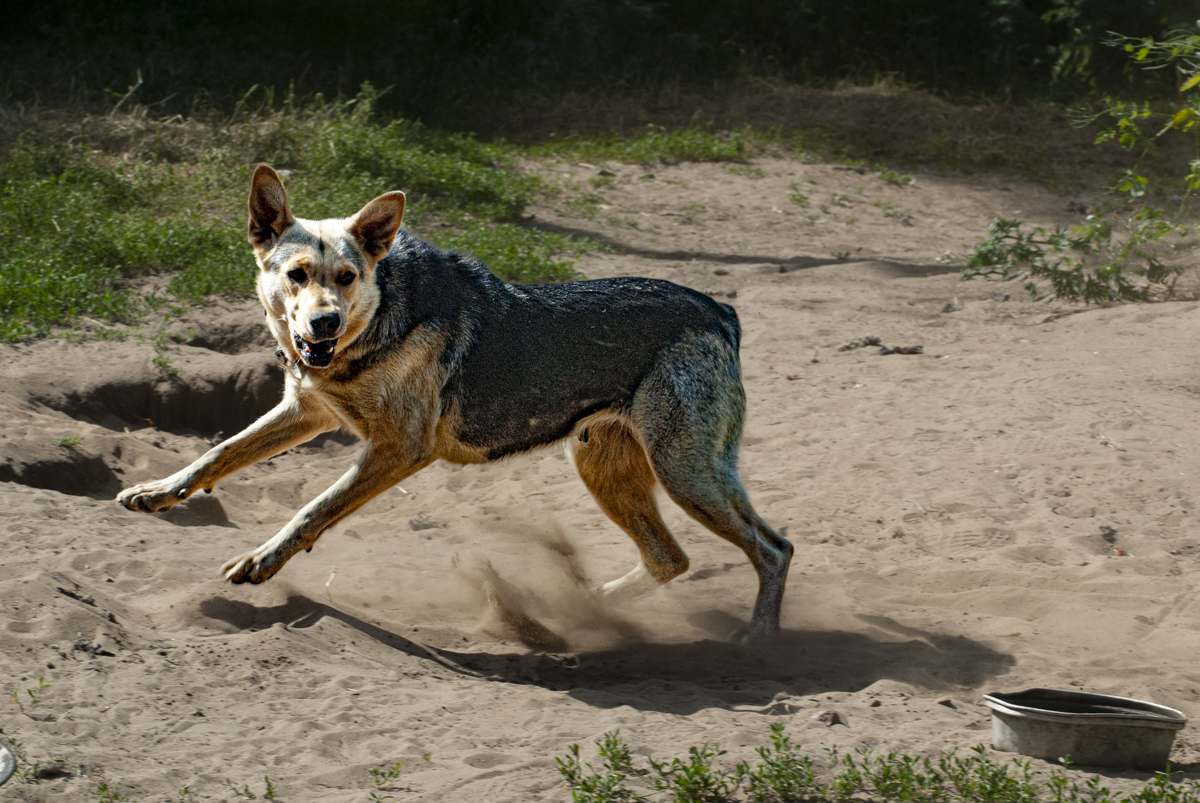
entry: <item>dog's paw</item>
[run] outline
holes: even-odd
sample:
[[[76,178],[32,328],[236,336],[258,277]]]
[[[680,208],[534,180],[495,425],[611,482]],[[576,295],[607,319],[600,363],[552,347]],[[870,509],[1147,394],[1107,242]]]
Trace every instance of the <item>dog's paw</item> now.
[[[622,577],[606,583],[596,590],[597,595],[611,602],[620,603],[636,598],[656,589],[660,585],[649,573],[642,563],[638,563],[634,569]]]
[[[780,632],[778,625],[771,625],[754,621],[737,629],[728,637],[731,643],[752,647],[763,647],[773,643],[779,638]]]
[[[158,481],[140,484],[124,490],[117,495],[116,500],[129,510],[149,513],[168,509],[191,495],[191,489],[174,477]]]
[[[274,550],[260,549],[254,551],[233,559],[224,564],[221,571],[225,580],[235,584],[249,583],[254,584],[260,584],[274,575],[283,564],[275,559]]]

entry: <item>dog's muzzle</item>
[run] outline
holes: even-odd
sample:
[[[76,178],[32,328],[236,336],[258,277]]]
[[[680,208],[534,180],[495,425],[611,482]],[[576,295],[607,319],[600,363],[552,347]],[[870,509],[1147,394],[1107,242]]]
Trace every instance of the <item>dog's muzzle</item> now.
[[[315,342],[311,342],[303,339],[297,335],[294,335],[294,342],[303,362],[310,367],[324,367],[329,365],[332,360],[337,342],[337,338]]]

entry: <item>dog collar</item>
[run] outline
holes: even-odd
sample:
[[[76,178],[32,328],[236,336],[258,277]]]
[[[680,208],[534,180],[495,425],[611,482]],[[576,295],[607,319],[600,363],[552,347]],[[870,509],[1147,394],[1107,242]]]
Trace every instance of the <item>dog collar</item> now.
[[[287,356],[282,347],[277,347],[275,354],[276,363],[284,372],[289,374],[298,379],[302,378],[303,370],[300,360],[290,361]]]

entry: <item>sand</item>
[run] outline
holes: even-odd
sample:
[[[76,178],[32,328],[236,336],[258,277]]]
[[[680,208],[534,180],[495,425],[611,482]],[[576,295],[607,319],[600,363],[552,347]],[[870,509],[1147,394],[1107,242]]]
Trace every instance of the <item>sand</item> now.
[[[567,801],[554,759],[619,727],[638,757],[671,758],[704,741],[724,746],[729,764],[751,755],[777,721],[805,748],[864,745],[931,756],[990,742],[981,693],[1048,686],[1136,696],[1200,715],[1200,535],[1196,532],[1200,382],[1193,356],[1200,317],[1189,272],[1170,301],[1099,309],[1029,298],[1019,283],[959,282],[957,264],[935,261],[947,252],[962,259],[998,212],[1045,224],[1076,221],[1066,197],[1004,176],[918,177],[906,188],[839,167],[762,158],[760,179],[714,165],[620,166],[593,218],[551,203],[534,209],[537,224],[603,236],[625,251],[585,256],[578,266],[590,276],[643,275],[686,283],[736,306],[743,325],[742,360],[749,407],[740,471],[757,510],[796,544],[779,643],[758,649],[726,641],[749,616],[756,578],[744,557],[664,500],[665,518],[691,558],[692,570],[666,587],[617,607],[588,590],[634,566],[634,546],[593,504],[560,446],[484,467],[433,466],[376,499],[261,587],[224,585],[220,564],[264,541],[354,461],[358,447],[346,436],[326,436],[229,478],[214,492],[159,515],[132,514],[110,500],[121,487],[170,474],[274,404],[281,382],[257,304],[231,300],[193,309],[178,326],[197,335],[168,354],[178,376],[155,369],[147,340],[36,341],[0,347],[0,674],[20,701],[0,708],[0,728],[33,758],[59,757],[63,769],[33,785],[12,780],[0,794],[15,801],[92,801],[101,779],[136,801],[175,799],[181,790],[233,801],[231,784],[261,795],[268,775],[284,801],[366,801],[371,767],[403,761],[394,796],[409,801]],[[870,333],[889,346],[923,345],[924,354],[880,356],[873,346],[839,352],[839,344]],[[1200,736],[1182,731],[1171,760],[1187,769],[1200,764]],[[533,167],[572,183],[596,175],[592,167],[550,162]],[[1168,259],[1194,265],[1195,241],[1177,240]],[[1145,773],[1108,772],[1110,785],[1133,787]],[[845,724],[827,727],[811,715],[835,709]],[[789,202],[792,181],[811,199],[807,208]]]

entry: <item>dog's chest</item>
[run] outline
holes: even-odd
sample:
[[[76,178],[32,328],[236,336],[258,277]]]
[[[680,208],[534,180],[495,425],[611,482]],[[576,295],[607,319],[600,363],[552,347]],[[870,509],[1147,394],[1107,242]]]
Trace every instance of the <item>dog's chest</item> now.
[[[360,372],[349,379],[337,379],[335,375],[306,373],[300,380],[301,390],[317,399],[349,429],[364,438],[394,437],[401,434],[408,438],[432,431],[436,423],[440,384],[437,376],[436,363],[412,359],[410,355],[401,354]]]

